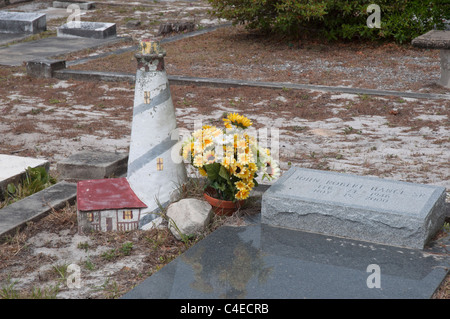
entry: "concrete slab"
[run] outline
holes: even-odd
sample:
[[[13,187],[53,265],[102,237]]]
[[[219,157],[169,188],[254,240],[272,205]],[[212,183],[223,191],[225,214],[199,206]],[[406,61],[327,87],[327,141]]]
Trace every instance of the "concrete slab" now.
[[[219,298],[258,299],[300,299],[305,298],[328,299],[399,299],[430,298],[446,276],[449,268],[449,255],[444,253],[450,248],[450,235],[425,251],[398,248],[335,237],[274,227],[262,223],[243,227],[222,227],[195,245],[123,296],[123,299],[215,299]]]
[[[87,1],[86,2],[82,1],[53,1],[53,7],[56,8],[66,8],[71,5],[75,5],[79,7],[82,10],[90,10],[95,8],[95,2],[91,2]]]
[[[46,30],[46,15],[42,13],[15,12],[8,11],[0,11],[0,32],[11,33],[27,33],[34,34],[39,33]]]
[[[2,198],[6,188],[9,183],[18,183],[21,179],[25,177],[25,170],[29,167],[35,168],[36,167],[45,167],[48,171],[50,164],[47,160],[41,159],[0,154],[0,198]]]
[[[5,235],[12,234],[18,229],[24,226],[31,221],[35,221],[45,216],[54,209],[59,209],[65,206],[67,202],[74,203],[76,196],[76,183],[60,182],[13,204],[7,206],[0,210],[0,237]]]
[[[0,48],[0,65],[15,66],[20,66],[24,62],[39,59],[43,59],[78,51],[89,48],[94,48],[124,40],[121,38],[94,39],[86,38],[69,38],[52,37],[44,39],[11,45],[7,47]]]
[[[262,200],[262,222],[270,225],[320,233],[391,245],[422,249],[426,244],[442,226],[445,218],[445,203],[446,191],[445,187],[404,182],[371,177],[302,168],[292,167],[264,193]]]
[[[83,151],[75,154],[57,164],[57,168],[60,179],[73,180],[96,179],[100,179],[112,177],[119,177],[127,173],[128,154],[124,153],[117,153],[98,151],[97,152],[91,151]]]
[[[0,45],[4,45],[9,43],[22,40],[30,36],[30,34],[26,33],[0,33]]]
[[[76,37],[88,38],[103,39],[117,36],[116,35],[116,24],[114,23],[95,22],[79,21],[72,21],[57,28],[57,37],[67,37],[71,38]]]

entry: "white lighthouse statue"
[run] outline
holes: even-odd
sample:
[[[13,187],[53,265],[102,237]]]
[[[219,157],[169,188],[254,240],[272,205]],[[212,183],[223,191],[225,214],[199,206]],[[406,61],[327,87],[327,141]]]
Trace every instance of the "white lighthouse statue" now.
[[[187,179],[186,170],[178,151],[179,141],[175,113],[168,81],[164,66],[164,59],[165,53],[160,47],[158,41],[142,41],[139,50],[135,55],[138,64],[136,78],[132,125],[127,177],[95,180],[84,180],[77,183],[77,205],[78,223],[80,232],[96,230],[100,231],[129,230],[152,227],[151,221],[156,218],[159,210],[159,205],[166,206],[171,202],[179,187],[185,183]]]
[[[151,213],[158,209],[158,203],[166,205],[178,187],[186,182],[187,176],[185,167],[182,161],[176,159],[173,149],[179,141],[178,136],[176,118],[167,76],[164,65],[164,57],[166,53],[161,49],[158,41],[143,40],[140,45],[139,51],[135,54],[137,61],[137,67],[131,136],[128,165],[127,179],[132,189],[139,198],[148,206],[143,212],[141,219],[141,225],[145,224],[156,216]]]

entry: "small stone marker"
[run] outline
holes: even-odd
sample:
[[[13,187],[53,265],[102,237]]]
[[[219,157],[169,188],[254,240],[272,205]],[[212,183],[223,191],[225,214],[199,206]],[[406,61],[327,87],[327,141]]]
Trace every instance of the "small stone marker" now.
[[[40,13],[28,13],[20,12],[0,11],[0,32],[11,33],[29,33],[34,34],[39,33],[46,30],[46,14]]]
[[[36,60],[26,61],[27,74],[35,77],[52,78],[55,71],[67,68],[66,67],[66,60],[38,59],[34,59]]]
[[[450,88],[450,31],[446,30],[432,30],[412,40],[412,45],[416,47],[430,49],[440,49],[441,71],[441,77],[439,81],[439,84],[445,87]]]
[[[81,21],[72,21],[61,26],[57,30],[57,37],[78,37],[99,39],[103,39],[116,36],[116,24],[114,23],[93,22]]]
[[[264,193],[262,200],[262,222],[271,225],[349,238],[390,245],[423,249],[426,244],[442,225],[445,217],[445,187],[417,184],[331,172],[299,168],[292,168],[275,183]]]
[[[120,176],[126,173],[127,169],[128,154],[124,153],[120,153],[99,151],[81,151],[83,152],[76,153],[65,159],[57,163],[57,169],[61,179],[75,180],[94,179],[100,179],[109,178],[113,176]]]

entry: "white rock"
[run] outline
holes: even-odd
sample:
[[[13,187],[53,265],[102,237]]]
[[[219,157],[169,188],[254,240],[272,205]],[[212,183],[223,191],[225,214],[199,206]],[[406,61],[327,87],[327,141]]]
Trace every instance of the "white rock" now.
[[[167,210],[167,217],[169,217],[169,228],[173,235],[179,240],[181,240],[180,232],[185,235],[189,236],[190,235],[198,234],[204,230],[204,229],[209,223],[212,212],[212,208],[210,204],[202,200],[189,198],[187,199],[183,199],[177,202],[170,204]]]

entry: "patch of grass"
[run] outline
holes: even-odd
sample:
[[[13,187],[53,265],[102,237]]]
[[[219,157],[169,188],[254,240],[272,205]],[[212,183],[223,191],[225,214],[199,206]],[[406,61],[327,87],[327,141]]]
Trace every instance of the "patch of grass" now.
[[[4,207],[12,203],[20,200],[31,195],[40,191],[56,183],[56,179],[49,175],[47,171],[44,167],[35,167],[37,168],[28,167],[25,171],[25,177],[23,181],[17,184],[11,183],[7,185],[5,198],[4,202],[0,203],[0,207]]]
[[[111,261],[117,258],[118,256],[118,255],[115,249],[111,249],[101,254],[101,257],[106,260],[109,261]]]
[[[365,100],[370,100],[373,98],[367,94],[361,94],[360,93],[359,98],[364,101]]]
[[[352,134],[362,134],[362,131],[361,130],[357,130],[350,126],[348,126],[343,129],[345,135]]]
[[[68,264],[58,264],[54,266],[53,265],[53,270],[56,275],[59,276],[57,279],[62,282],[65,282],[67,279],[67,274]]]
[[[51,286],[42,288],[33,286],[29,294],[21,292],[16,288],[17,280],[14,281],[13,282],[9,276],[5,284],[3,284],[0,290],[0,299],[55,299],[59,291],[59,285]]]
[[[49,103],[52,104],[58,104],[63,102],[64,101],[57,99],[53,98],[49,100]]]
[[[7,282],[3,285],[2,286],[0,290],[0,299],[19,299],[20,294],[19,293],[15,286],[18,282],[17,280],[12,282],[10,277],[8,277]]]
[[[78,242],[77,248],[82,250],[86,250],[84,251],[87,252],[89,248],[89,246],[88,242],[80,242],[79,244]]]
[[[84,267],[85,265],[85,268],[91,271],[94,271],[96,268],[95,264],[88,258],[85,262]]]
[[[287,127],[296,132],[304,131],[304,130],[308,128],[305,126],[301,126],[295,125],[297,126],[293,126]]]
[[[56,297],[59,292],[59,285],[54,285],[56,286],[51,286],[42,288],[38,287],[33,287],[31,292],[30,299],[56,299]]]
[[[117,282],[115,280],[113,281],[112,282],[110,278],[107,278],[103,284],[94,288],[93,291],[103,291],[104,294],[106,298],[110,299],[114,299],[120,297],[119,286]]]
[[[126,242],[128,243],[124,243],[119,249],[120,254],[122,254],[124,256],[128,256],[130,255],[133,248],[133,243],[131,242]]]
[[[111,261],[122,256],[129,256],[131,253],[133,246],[132,242],[128,242],[123,244],[120,248],[116,249],[111,249],[105,252],[100,256],[107,261]]]

